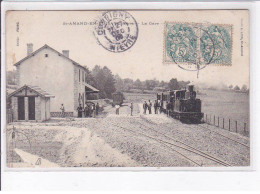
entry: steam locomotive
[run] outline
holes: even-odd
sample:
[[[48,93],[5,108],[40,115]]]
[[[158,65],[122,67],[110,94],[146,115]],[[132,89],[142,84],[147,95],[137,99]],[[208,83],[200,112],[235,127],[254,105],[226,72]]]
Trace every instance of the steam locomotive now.
[[[189,85],[188,84],[187,89],[181,90],[175,90],[161,93],[157,93],[157,99],[160,103],[160,107],[162,111],[166,113],[170,116],[179,120],[182,122],[189,123],[200,123],[202,118],[203,118],[203,114],[201,111],[201,100],[196,98],[196,93],[194,90],[194,85]]]

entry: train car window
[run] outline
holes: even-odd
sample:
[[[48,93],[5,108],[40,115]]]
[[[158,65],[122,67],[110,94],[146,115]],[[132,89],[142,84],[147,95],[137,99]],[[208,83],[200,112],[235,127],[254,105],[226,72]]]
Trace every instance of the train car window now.
[[[170,102],[173,102],[174,101],[174,97],[171,97],[170,100]]]

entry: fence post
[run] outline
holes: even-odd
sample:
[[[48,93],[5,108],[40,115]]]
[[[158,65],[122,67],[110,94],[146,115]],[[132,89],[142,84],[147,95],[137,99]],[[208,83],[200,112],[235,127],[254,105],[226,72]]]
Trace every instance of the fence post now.
[[[230,118],[229,120],[229,132],[230,130]]]
[[[237,121],[235,121],[236,129],[236,134],[237,132]]]
[[[244,123],[244,132],[246,132],[246,123]]]
[[[214,127],[215,125],[215,114],[214,116]]]
[[[223,119],[223,130],[224,128],[224,117]]]
[[[219,116],[218,118],[218,128],[219,126]]]
[[[207,113],[206,115],[206,124],[207,122]]]

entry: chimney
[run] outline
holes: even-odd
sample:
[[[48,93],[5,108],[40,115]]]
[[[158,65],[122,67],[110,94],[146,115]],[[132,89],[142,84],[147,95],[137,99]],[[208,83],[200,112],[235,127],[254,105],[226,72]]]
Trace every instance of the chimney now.
[[[62,50],[62,54],[68,58],[69,58],[69,50]]]
[[[27,55],[30,56],[28,55],[32,54],[33,50],[33,44],[32,43],[28,43],[27,46]]]

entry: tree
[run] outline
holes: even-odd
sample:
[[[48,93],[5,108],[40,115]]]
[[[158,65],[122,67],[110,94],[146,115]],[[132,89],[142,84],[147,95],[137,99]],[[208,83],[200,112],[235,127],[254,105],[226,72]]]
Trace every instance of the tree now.
[[[232,83],[228,88],[231,90],[233,87]]]
[[[121,80],[121,78],[118,74],[116,75],[115,76],[115,87],[117,92],[122,92],[124,89],[124,82],[122,78]]]
[[[97,88],[99,90],[99,94],[100,98],[106,98],[106,94],[104,90],[105,84],[105,78],[103,70],[99,67],[101,66],[95,66],[91,73],[92,73],[93,76],[95,80],[95,84],[93,86]]]
[[[104,91],[106,95],[107,98],[112,98],[112,92],[113,94],[116,90],[115,85],[115,80],[113,75],[111,71],[108,67],[104,66],[102,70],[103,70],[104,76]]]
[[[168,85],[170,90],[175,90],[179,89],[179,85],[177,79],[176,78],[172,78],[169,83]]]
[[[164,87],[165,86],[165,82],[163,81],[161,81],[159,85],[160,87]]]
[[[109,68],[105,66],[102,69],[100,66],[96,65],[93,69],[91,73],[94,79],[94,85],[100,92],[99,91],[99,96],[102,98],[111,98],[113,93],[116,91],[115,84],[116,80],[115,82],[114,76]]]
[[[186,81],[180,81],[178,82],[179,88],[180,89],[186,88],[186,87],[190,82],[191,81],[184,82]]]
[[[86,70],[86,78],[85,76],[86,83],[92,86],[96,86],[96,82],[94,77],[90,70],[89,71],[88,67],[85,66]]]
[[[102,68],[98,65],[95,65],[95,66],[92,70],[91,72],[94,78],[95,77],[96,77],[99,72],[100,72]]]
[[[236,85],[234,88],[234,90],[240,90],[239,86]]]
[[[143,88],[142,83],[138,78],[134,83],[135,88],[138,89],[142,89]]]
[[[246,89],[248,89],[246,85],[244,84],[241,89],[241,91],[245,91],[244,92],[248,90]]]
[[[159,81],[158,81],[154,79],[152,80],[146,80],[145,82],[145,86],[147,90],[152,90],[157,86],[159,85]]]
[[[128,91],[133,88],[133,85],[134,81],[132,79],[128,78],[127,78],[123,80],[124,82],[124,91]]]

